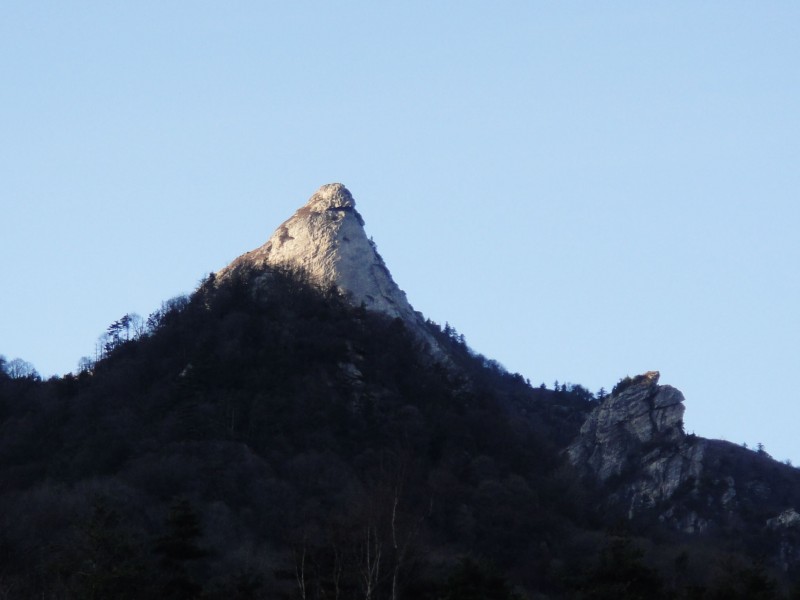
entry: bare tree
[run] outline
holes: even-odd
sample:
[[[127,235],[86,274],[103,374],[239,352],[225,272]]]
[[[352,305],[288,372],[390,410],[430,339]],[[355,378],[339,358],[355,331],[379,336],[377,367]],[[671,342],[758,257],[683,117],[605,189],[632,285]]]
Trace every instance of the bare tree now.
[[[16,358],[6,363],[4,369],[7,375],[13,379],[21,379],[26,378],[39,379],[39,374],[31,363],[19,358]]]
[[[307,578],[306,573],[307,541],[305,537],[299,548],[295,548],[294,554],[295,562],[295,575],[301,600],[307,600]]]
[[[133,335],[133,339],[140,339],[145,334],[147,330],[147,326],[146,322],[139,314],[135,313],[129,313],[130,323],[130,329]]]
[[[96,364],[107,356],[109,346],[111,342],[111,338],[107,332],[105,332],[99,336],[95,344],[95,354],[94,363]]]
[[[79,360],[78,365],[78,373],[86,372],[90,373],[94,370],[95,361],[88,356],[84,356]]]
[[[359,598],[363,600],[397,600],[402,596],[404,579],[413,565],[415,544],[424,521],[430,513],[431,508],[414,502],[406,492],[407,483],[413,452],[403,450],[384,454],[370,473],[365,475],[368,480],[365,485],[354,487],[338,509],[334,508],[322,522],[302,518],[302,525],[291,535],[293,566],[291,572],[299,597],[305,600],[338,600],[342,598]]]
[[[377,524],[368,522],[363,528],[361,542],[356,546],[357,562],[362,590],[365,600],[373,600],[376,596],[377,590],[380,580],[380,572],[383,544]]]
[[[410,510],[406,503],[404,490],[413,453],[407,448],[387,455],[386,460],[382,463],[380,479],[368,493],[359,528],[358,543],[353,545],[358,551],[357,562],[364,600],[373,600],[377,595],[378,590],[388,588],[391,600],[398,600],[402,576],[410,565],[414,543],[428,513],[418,510]]]

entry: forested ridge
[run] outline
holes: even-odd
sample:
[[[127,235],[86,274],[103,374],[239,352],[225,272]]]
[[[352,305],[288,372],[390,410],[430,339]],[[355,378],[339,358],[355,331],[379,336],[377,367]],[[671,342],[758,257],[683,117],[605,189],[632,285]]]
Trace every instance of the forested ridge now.
[[[562,451],[576,435],[595,400],[582,387],[539,388],[471,350],[451,326],[428,325],[449,356],[437,361],[399,320],[350,306],[334,289],[319,291],[295,271],[242,269],[222,282],[208,277],[191,296],[170,301],[143,323],[121,320],[111,325],[96,359],[83,361],[81,372],[43,381],[23,365],[0,370],[0,598],[338,598],[397,599],[546,598],[778,598],[792,593],[792,577],[760,561],[757,550],[734,546],[722,538],[687,536],[664,530],[656,523],[632,523],[599,500],[603,489],[576,477]]]

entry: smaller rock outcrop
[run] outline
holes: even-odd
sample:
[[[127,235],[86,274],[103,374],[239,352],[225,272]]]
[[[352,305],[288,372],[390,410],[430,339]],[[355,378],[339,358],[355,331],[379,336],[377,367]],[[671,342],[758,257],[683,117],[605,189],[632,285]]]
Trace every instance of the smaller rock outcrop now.
[[[633,378],[626,378],[614,387],[614,391],[589,413],[577,437],[567,448],[567,456],[576,469],[602,488],[602,508],[633,519],[656,520],[671,528],[688,533],[718,534],[727,531],[749,532],[756,536],[765,526],[777,536],[772,553],[784,568],[800,564],[800,517],[794,508],[800,495],[800,474],[796,469],[773,460],[764,452],[755,452],[723,440],[713,440],[685,434],[683,429],[684,399],[682,392],[668,385],[659,385],[659,372],[649,372]]]
[[[766,524],[772,530],[791,528],[800,528],[800,514],[793,507],[784,511],[775,517],[768,520]]]
[[[580,434],[567,450],[570,461],[586,474],[613,488],[613,500],[627,505],[629,517],[672,497],[681,486],[691,479],[697,480],[701,474],[704,445],[701,440],[685,434],[683,430],[684,398],[680,391],[670,386],[658,386],[660,373],[653,371],[622,382],[588,417],[581,429]]]

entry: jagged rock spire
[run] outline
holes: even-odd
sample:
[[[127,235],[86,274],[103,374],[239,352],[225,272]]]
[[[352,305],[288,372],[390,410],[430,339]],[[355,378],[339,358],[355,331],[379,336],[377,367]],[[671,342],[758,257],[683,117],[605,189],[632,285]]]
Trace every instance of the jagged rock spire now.
[[[237,258],[217,275],[221,277],[242,266],[287,266],[303,270],[313,282],[321,287],[337,286],[354,306],[364,305],[367,309],[384,313],[392,317],[399,317],[423,339],[433,347],[437,346],[424,324],[422,316],[413,310],[404,293],[394,281],[388,269],[364,229],[364,221],[355,207],[355,201],[349,190],[339,182],[321,186],[301,208],[278,228],[264,245]]]

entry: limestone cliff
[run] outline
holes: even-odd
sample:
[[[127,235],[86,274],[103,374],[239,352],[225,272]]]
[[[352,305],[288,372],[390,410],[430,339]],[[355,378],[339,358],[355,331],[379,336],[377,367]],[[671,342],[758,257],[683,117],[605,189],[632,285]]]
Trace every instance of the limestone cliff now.
[[[413,309],[403,292],[395,282],[371,239],[367,238],[362,217],[355,208],[355,200],[347,188],[338,182],[321,186],[302,207],[276,230],[264,245],[239,257],[218,273],[216,277],[223,278],[241,267],[286,266],[304,271],[314,283],[323,288],[334,286],[340,290],[352,304],[399,319],[434,351],[438,352],[438,344],[428,331],[422,316]]]

